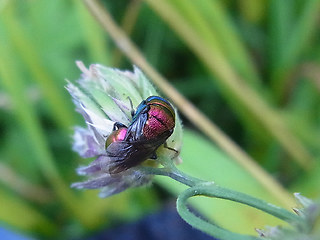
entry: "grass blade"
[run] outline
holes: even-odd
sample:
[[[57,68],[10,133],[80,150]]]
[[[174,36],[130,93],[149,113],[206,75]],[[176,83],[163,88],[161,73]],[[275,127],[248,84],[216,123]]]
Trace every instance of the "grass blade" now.
[[[306,170],[311,168],[313,164],[313,160],[312,157],[299,139],[291,133],[286,124],[285,120],[278,111],[274,109],[255,91],[244,82],[237,74],[227,61],[220,51],[211,51],[212,48],[206,44],[184,20],[180,13],[176,9],[172,7],[168,1],[156,1],[146,0],[151,7],[157,12],[186,43],[195,53],[208,69],[212,75],[216,76],[217,81],[223,93],[228,100],[227,95],[231,95],[233,96],[232,100],[238,108],[248,109],[253,118],[254,118],[265,127],[270,135],[274,137],[290,155],[302,168]]]
[[[28,231],[34,230],[43,234],[47,235],[51,235],[57,231],[57,227],[48,219],[43,215],[23,201],[19,200],[19,198],[12,196],[8,194],[0,188],[0,221],[15,227],[21,230]]]
[[[295,22],[293,22],[290,31],[283,34],[282,39],[278,44],[275,50],[280,50],[281,54],[282,55],[274,57],[279,59],[275,63],[271,73],[271,81],[272,87],[275,93],[276,98],[278,102],[282,102],[284,97],[286,93],[286,88],[290,80],[289,75],[292,70],[294,66],[297,62],[298,58],[304,49],[307,44],[306,44],[314,34],[316,29],[316,24],[318,24],[318,19],[320,7],[320,1],[316,0],[308,0],[303,2],[303,7],[300,14]],[[287,9],[287,8],[289,4],[282,1],[274,1],[274,8],[271,8],[272,11],[277,11],[277,15],[281,16],[289,14]],[[280,28],[278,32],[282,31]],[[283,8],[287,10],[283,11]]]
[[[103,33],[101,28],[97,25],[95,21],[80,1],[74,0],[73,3],[76,9],[80,25],[83,30],[83,34],[86,41],[90,56],[90,58],[92,61],[104,64],[108,64],[112,61],[110,60],[111,56],[110,50],[108,47],[107,40]]]
[[[5,44],[1,40],[0,47],[1,56],[0,59],[0,71],[1,81],[6,91],[10,94],[17,121],[17,123],[29,138],[29,142],[25,143],[29,145],[30,150],[34,151],[36,157],[35,161],[44,176],[52,186],[53,190],[64,205],[67,211],[69,211],[77,217],[84,224],[89,226],[92,224],[88,220],[87,212],[91,210],[89,209],[81,208],[79,202],[75,197],[69,188],[64,182],[60,175],[59,171],[49,150],[45,136],[40,126],[39,120],[37,119],[35,111],[30,102],[25,95],[23,78],[17,70],[16,65],[11,54],[13,51],[10,47],[9,43]]]
[[[175,0],[171,2],[185,18],[189,25],[196,31],[199,36],[207,42],[207,46],[213,47],[213,51],[221,50],[223,54],[227,57],[229,62],[245,80],[252,86],[257,88],[260,84],[260,80],[256,71],[244,47],[236,33],[234,27],[231,22],[219,1],[201,1],[197,2],[191,1]]]
[[[14,7],[15,2],[13,1],[6,5],[6,9],[2,9],[1,16],[1,20],[6,28],[10,40],[9,40],[17,51],[24,63],[28,68],[33,78],[40,86],[53,113],[52,116],[56,121],[65,131],[69,131],[71,126],[75,123],[75,117],[71,108],[71,104],[67,104],[66,92],[63,88],[59,88],[55,81],[45,67],[39,54],[31,38],[23,28],[21,24],[17,19],[14,11],[15,5]]]

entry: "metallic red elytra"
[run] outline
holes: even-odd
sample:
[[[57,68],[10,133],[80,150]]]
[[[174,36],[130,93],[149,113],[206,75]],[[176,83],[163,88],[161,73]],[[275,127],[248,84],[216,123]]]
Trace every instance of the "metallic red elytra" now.
[[[115,123],[114,130],[106,141],[106,151],[107,155],[110,159],[109,169],[110,173],[119,173],[137,165],[149,158],[153,159],[157,158],[155,152],[157,148],[166,142],[166,141],[173,132],[175,125],[175,112],[171,104],[166,100],[157,96],[150,96],[139,104],[135,113],[132,114],[133,116],[132,120],[128,127],[120,123]]]

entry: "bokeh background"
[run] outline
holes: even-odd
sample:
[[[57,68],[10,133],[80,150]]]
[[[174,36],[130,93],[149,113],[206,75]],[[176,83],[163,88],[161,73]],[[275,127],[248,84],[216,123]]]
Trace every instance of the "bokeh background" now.
[[[320,123],[320,0],[259,0],[208,0],[114,1],[103,1],[103,5],[144,55],[150,64],[169,80],[172,85],[201,111],[253,160],[248,165],[258,165],[279,184],[285,187],[274,191],[267,187],[269,179],[261,179],[250,172],[246,166],[224,150],[231,143],[217,144],[186,117],[182,115],[185,130],[181,169],[192,175],[217,182],[221,185],[250,194],[287,208],[292,205],[291,193],[300,192],[307,197],[318,198],[320,193],[319,183]],[[73,81],[80,77],[80,73],[75,64],[75,60],[82,60],[85,64],[98,63],[123,69],[132,69],[132,63],[118,49],[107,33],[92,16],[82,1],[0,0],[0,228],[18,232],[27,236],[42,239],[82,239],[102,230],[137,221],[147,215],[159,211],[169,204],[174,204],[175,198],[185,187],[168,179],[157,177],[152,187],[133,189],[107,199],[99,199],[95,190],[81,192],[68,188],[71,183],[80,179],[75,172],[75,167],[86,162],[71,151],[71,138],[74,125],[84,125],[84,121],[75,111],[70,97],[64,87],[67,79]],[[193,208],[207,218],[237,232],[254,234],[254,228],[280,223],[273,218],[243,206],[219,200],[200,198],[191,201]]]

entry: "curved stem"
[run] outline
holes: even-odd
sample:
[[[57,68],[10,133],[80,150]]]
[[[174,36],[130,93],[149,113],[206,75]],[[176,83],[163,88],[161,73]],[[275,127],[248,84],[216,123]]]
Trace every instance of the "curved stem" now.
[[[189,210],[187,206],[187,201],[190,197],[199,196],[203,196],[219,198],[229,200],[247,205],[253,207],[285,221],[294,226],[301,225],[302,222],[300,217],[282,208],[253,197],[249,195],[219,186],[212,182],[207,182],[187,175],[178,169],[171,160],[164,158],[158,158],[159,161],[164,168],[141,167],[140,169],[146,174],[167,176],[190,187],[179,195],[177,202],[177,210],[181,217],[188,223],[194,227],[215,237],[221,240],[256,240],[261,238],[248,235],[244,235],[231,232],[214,224],[208,222],[196,216],[191,212]]]
[[[171,168],[164,167],[164,168],[144,167],[139,167],[139,170],[144,172],[145,174],[152,175],[157,175],[166,176],[171,178],[179,182],[191,187],[197,185],[195,184],[204,183],[205,181],[189,176],[185,174],[176,168],[175,168],[173,172]]]
[[[225,199],[241,203],[261,210],[267,213],[294,225],[302,221],[301,220],[300,217],[284,209],[266,202],[262,200],[252,197],[246,194],[218,186],[214,184],[206,182],[198,184],[188,189],[181,193],[177,200],[177,210],[181,217],[188,223],[194,227],[199,229],[219,239],[224,240],[247,240],[260,239],[253,236],[245,235],[234,233],[210,223],[196,216],[190,212],[186,205],[187,200],[191,197],[200,195],[209,197],[213,197]]]
[[[140,168],[145,174],[154,175],[158,175],[167,176],[190,187],[190,188],[181,193],[177,201],[181,198],[186,200],[191,197],[201,195],[209,197],[213,197],[225,199],[241,203],[256,208],[276,217],[287,222],[291,224],[296,223],[301,221],[300,217],[290,212],[285,209],[243,193],[216,185],[214,182],[210,182],[206,181],[190,176],[179,170],[171,160],[164,158],[158,158],[159,162],[164,166],[163,168],[141,167]]]
[[[178,212],[183,219],[189,224],[194,227],[218,239],[223,240],[256,240],[260,239],[258,237],[250,236],[234,233],[219,227],[216,225],[210,223],[196,216],[192,213],[189,210],[185,204],[178,198],[177,204],[177,208]]]

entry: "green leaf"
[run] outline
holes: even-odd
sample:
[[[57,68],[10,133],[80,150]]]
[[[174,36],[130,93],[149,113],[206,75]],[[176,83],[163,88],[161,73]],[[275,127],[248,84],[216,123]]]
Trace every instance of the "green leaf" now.
[[[320,156],[319,158],[318,156],[317,163],[313,168],[308,174],[301,174],[299,177],[289,189],[293,191],[291,192],[298,192],[305,196],[309,198],[318,199],[320,199],[320,190],[319,186],[320,178]]]

